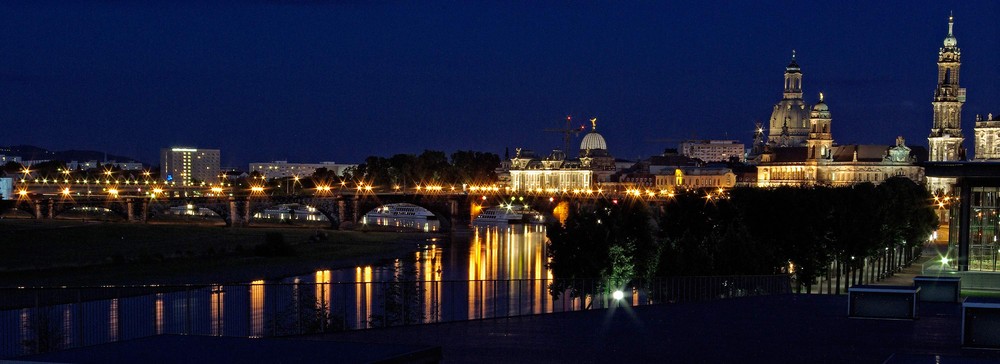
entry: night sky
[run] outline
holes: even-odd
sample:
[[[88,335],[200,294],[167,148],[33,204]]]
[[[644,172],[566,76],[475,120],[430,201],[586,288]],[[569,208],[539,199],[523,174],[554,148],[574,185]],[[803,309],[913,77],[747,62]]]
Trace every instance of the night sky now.
[[[750,143],[754,120],[766,121],[781,95],[783,70],[795,48],[804,74],[805,98],[811,105],[823,91],[833,116],[832,132],[837,143],[891,144],[901,134],[912,144],[926,146],[931,122],[937,53],[946,34],[948,11],[955,11],[955,35],[962,52],[961,85],[969,90],[962,126],[969,145],[975,114],[1000,113],[1000,1],[726,2],[650,3],[614,2],[488,2],[248,1],[207,4],[200,2],[82,2],[38,4],[34,1],[2,1],[0,13],[0,145],[31,144],[55,150],[90,149],[131,156],[156,165],[159,147],[184,146],[221,149],[223,166],[245,168],[248,161],[361,162],[365,156],[473,149],[504,154],[504,147],[523,147],[543,152],[562,146],[561,136],[541,129],[562,127],[567,114],[579,125],[594,116],[613,156],[632,159],[660,153],[683,138],[734,138]]]

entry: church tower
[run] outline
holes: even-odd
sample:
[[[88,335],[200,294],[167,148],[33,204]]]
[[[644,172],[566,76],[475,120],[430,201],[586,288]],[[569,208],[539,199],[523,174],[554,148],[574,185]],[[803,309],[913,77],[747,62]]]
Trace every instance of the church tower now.
[[[961,127],[961,110],[966,98],[966,90],[959,87],[960,55],[960,50],[957,46],[957,40],[953,33],[953,16],[949,16],[948,33],[939,51],[937,85],[933,103],[933,125],[928,140],[930,162],[951,161],[958,161],[964,158],[962,150],[963,137]],[[956,180],[952,178],[945,178],[927,177],[927,187],[933,193],[949,193]]]
[[[930,152],[929,161],[956,161],[961,159],[961,151],[963,139],[961,125],[961,110],[966,97],[965,89],[959,87],[960,55],[960,50],[957,46],[957,41],[953,34],[953,17],[949,16],[948,34],[939,52],[937,86],[932,104],[934,110],[933,125],[928,140]]]
[[[832,155],[832,151],[833,141],[831,131],[831,115],[828,107],[824,102],[824,97],[822,93],[819,94],[819,101],[812,109],[809,120],[810,124],[810,129],[807,141],[807,161],[813,161],[828,160]]]
[[[768,141],[773,146],[781,147],[800,146],[804,145],[809,132],[808,111],[802,97],[802,72],[796,60],[796,55],[793,50],[791,61],[784,72],[784,87],[782,100],[775,104],[769,123]]]

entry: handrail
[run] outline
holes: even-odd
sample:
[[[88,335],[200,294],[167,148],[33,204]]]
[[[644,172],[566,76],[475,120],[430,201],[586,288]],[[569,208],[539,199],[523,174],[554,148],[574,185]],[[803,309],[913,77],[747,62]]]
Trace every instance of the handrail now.
[[[0,287],[0,358],[92,345],[164,334],[179,334],[247,337],[269,337],[382,327],[485,319],[632,306],[701,301],[761,295],[791,293],[790,277],[786,275],[768,276],[728,276],[672,277],[633,282],[622,287],[620,300],[609,281],[589,279],[563,280],[537,279],[352,282],[273,282],[222,284],[88,286],[78,287]],[[558,292],[550,292],[557,286],[567,288]]]

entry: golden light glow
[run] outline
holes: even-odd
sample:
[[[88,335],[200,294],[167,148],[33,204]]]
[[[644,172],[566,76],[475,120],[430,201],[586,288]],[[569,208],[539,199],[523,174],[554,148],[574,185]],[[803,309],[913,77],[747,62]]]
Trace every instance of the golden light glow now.
[[[568,218],[569,210],[569,202],[563,201],[556,205],[556,206],[553,210],[553,216],[563,225]],[[550,200],[551,202],[551,197]]]
[[[65,188],[62,190],[62,194],[65,195],[70,195],[71,193],[71,192],[69,188]]]
[[[220,187],[214,187],[210,190],[214,193],[218,194],[223,192],[223,189]]]
[[[108,189],[108,191],[109,195],[116,196],[118,196],[119,192],[117,189],[111,188],[113,189]]]
[[[251,186],[251,191],[255,193],[260,193],[264,191],[264,188],[259,186],[253,186],[252,188]]]

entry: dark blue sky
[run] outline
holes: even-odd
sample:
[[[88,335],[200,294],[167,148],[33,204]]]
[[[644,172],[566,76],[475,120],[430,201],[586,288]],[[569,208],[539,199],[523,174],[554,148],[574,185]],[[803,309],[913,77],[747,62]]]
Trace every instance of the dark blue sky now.
[[[160,147],[182,145],[222,149],[223,164],[245,168],[247,162],[273,160],[359,162],[366,156],[435,150],[475,149],[503,154],[505,146],[544,150],[562,146],[559,134],[540,132],[545,128],[561,127],[565,115],[572,114],[581,125],[594,116],[612,154],[624,159],[656,154],[675,143],[655,140],[669,138],[737,138],[749,143],[755,119],[765,121],[781,95],[782,73],[794,48],[803,69],[806,98],[811,104],[822,90],[833,115],[833,133],[837,143],[890,143],[900,134],[911,144],[924,145],[930,128],[937,53],[946,34],[948,12],[955,11],[955,34],[962,52],[961,85],[969,90],[961,126],[971,139],[974,114],[1000,113],[1000,1],[724,2],[625,3],[621,2],[366,2],[282,1],[129,3],[116,1],[37,4],[33,1],[3,1],[0,10],[0,145],[31,144],[53,149],[93,149],[134,156],[155,164]]]

